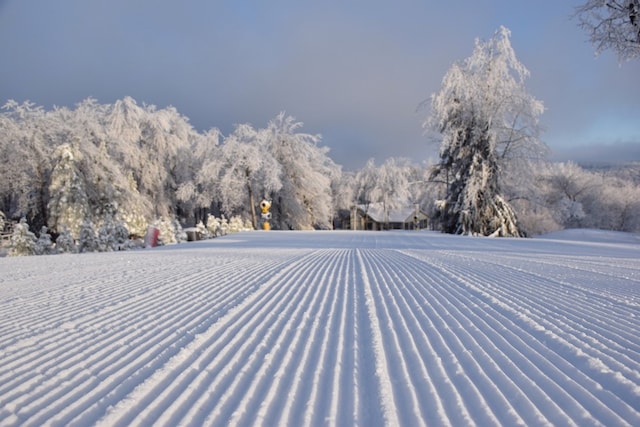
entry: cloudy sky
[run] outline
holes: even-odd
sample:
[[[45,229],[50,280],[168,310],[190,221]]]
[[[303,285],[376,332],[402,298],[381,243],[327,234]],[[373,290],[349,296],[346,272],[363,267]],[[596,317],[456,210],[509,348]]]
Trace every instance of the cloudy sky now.
[[[543,140],[551,147],[555,160],[640,160],[640,59],[619,65],[616,55],[607,52],[596,58],[586,35],[572,18],[573,10],[585,0],[463,0],[446,2],[423,0],[274,0],[266,1],[244,0],[0,0],[0,102],[29,100],[50,110],[54,105],[71,107],[88,96],[108,104],[129,95],[141,103],[176,107],[200,132],[216,126],[226,135],[240,122],[262,128],[282,110],[304,123],[303,132],[321,134],[323,143],[331,148],[329,155],[346,169],[360,168],[372,156],[379,164],[389,157],[408,157],[419,162],[435,156],[437,149],[423,133],[422,123],[429,111],[417,107],[439,89],[443,77],[453,63],[471,56],[475,38],[489,39],[501,24],[512,31],[512,45],[520,61],[530,70],[529,92],[545,103]]]

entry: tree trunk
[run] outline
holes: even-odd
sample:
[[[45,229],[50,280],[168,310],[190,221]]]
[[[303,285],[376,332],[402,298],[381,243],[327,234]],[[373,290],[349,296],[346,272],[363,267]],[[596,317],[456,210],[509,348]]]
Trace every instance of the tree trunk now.
[[[255,203],[254,197],[252,189],[250,185],[247,185],[248,192],[249,196],[249,202],[251,206],[251,213],[252,223],[254,230],[258,229],[257,225],[257,221]]]

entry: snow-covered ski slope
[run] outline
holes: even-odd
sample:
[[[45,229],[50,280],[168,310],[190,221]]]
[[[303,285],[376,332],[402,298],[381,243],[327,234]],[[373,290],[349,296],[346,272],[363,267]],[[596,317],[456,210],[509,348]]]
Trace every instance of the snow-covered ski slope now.
[[[640,242],[630,234],[625,242],[587,235],[538,239],[467,238],[424,232],[248,232],[211,240],[132,252],[13,258],[0,258],[0,426],[87,425],[121,426],[182,425],[292,426],[551,425],[640,426]]]

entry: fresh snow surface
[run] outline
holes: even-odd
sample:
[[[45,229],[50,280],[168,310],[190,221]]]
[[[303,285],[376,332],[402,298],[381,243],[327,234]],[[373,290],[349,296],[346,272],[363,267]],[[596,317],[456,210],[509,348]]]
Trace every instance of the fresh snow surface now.
[[[471,238],[427,232],[259,232],[239,233],[216,239],[131,252],[0,258],[0,425],[141,426],[159,425],[368,426],[475,425],[640,426],[640,245],[630,239],[620,242],[587,234],[567,239],[560,234],[539,239]]]

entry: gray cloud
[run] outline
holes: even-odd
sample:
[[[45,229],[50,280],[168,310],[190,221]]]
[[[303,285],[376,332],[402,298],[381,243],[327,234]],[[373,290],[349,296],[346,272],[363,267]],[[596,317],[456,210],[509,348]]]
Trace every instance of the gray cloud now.
[[[393,155],[423,161],[438,149],[429,144],[420,125],[428,111],[415,112],[418,105],[439,89],[441,79],[453,62],[470,56],[475,38],[489,38],[501,23],[511,29],[514,50],[531,72],[529,90],[548,106],[542,121],[547,129],[544,138],[555,152],[596,143],[612,143],[611,150],[623,150],[624,146],[610,141],[626,140],[639,133],[640,61],[619,65],[612,54],[595,59],[582,31],[570,20],[571,6],[550,0],[525,5],[507,0],[467,1],[455,5],[406,0],[395,2],[369,1],[311,3],[277,0],[272,2],[130,1],[93,2],[35,0],[31,2],[0,2],[0,56],[4,59],[0,72],[0,101],[29,99],[48,108],[54,105],[72,105],[91,95],[104,103],[128,96],[158,106],[173,105],[201,131],[215,126],[228,134],[236,123],[248,122],[259,128],[283,110],[305,123],[304,132],[320,133],[334,160],[348,168],[359,168],[371,156],[380,162]]]

